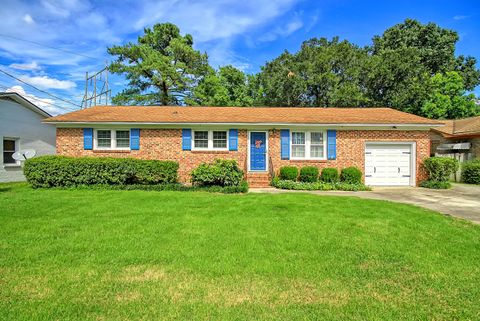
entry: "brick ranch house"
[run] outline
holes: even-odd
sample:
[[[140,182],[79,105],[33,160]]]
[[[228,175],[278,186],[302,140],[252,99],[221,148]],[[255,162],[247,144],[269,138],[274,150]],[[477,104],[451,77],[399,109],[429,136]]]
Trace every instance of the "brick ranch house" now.
[[[430,145],[429,130],[442,123],[388,108],[308,108],[286,107],[182,107],[98,106],[50,118],[44,121],[56,126],[56,154],[76,157],[87,156],[133,157],[144,159],[173,160],[179,162],[179,180],[188,183],[191,170],[203,162],[210,162],[217,158],[235,159],[244,170],[251,187],[268,186],[271,176],[284,165],[343,168],[354,165],[363,171],[365,183],[369,185],[417,185],[428,176],[422,165],[423,160],[430,156]]]

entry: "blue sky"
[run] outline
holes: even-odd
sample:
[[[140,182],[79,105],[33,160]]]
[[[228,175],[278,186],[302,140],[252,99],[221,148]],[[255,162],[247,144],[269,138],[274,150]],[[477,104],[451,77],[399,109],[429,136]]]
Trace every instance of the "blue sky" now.
[[[480,1],[364,1],[342,0],[333,1],[261,0],[231,1],[227,0],[195,1],[172,0],[156,1],[100,1],[74,0],[4,1],[1,8],[2,16],[0,23],[0,68],[44,90],[79,104],[83,96],[85,71],[93,72],[101,69],[110,58],[106,53],[106,46],[134,41],[144,28],[160,22],[172,22],[178,25],[183,33],[193,34],[196,49],[208,52],[212,66],[231,64],[247,72],[257,72],[260,66],[279,55],[283,50],[296,51],[304,40],[314,37],[340,37],[362,46],[370,44],[373,36],[381,33],[387,28],[408,18],[417,19],[424,23],[432,21],[443,27],[455,30],[461,35],[457,47],[457,54],[471,55],[480,60]],[[25,94],[47,110],[55,114],[76,109],[71,105],[50,97],[4,75],[0,75],[0,90],[14,90]],[[112,77],[110,83],[114,93],[125,87],[123,77]],[[22,39],[88,56],[74,55],[16,39]],[[475,93],[480,96],[480,88],[476,87]]]

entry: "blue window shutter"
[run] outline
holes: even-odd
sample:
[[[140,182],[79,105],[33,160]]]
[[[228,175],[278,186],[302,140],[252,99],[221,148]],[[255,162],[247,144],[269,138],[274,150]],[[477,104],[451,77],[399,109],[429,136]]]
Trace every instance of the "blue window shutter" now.
[[[84,141],[84,150],[92,150],[93,148],[93,129],[91,128],[85,128],[83,129]]]
[[[236,129],[230,129],[229,132],[229,150],[232,151],[237,151],[238,149],[238,130]]]
[[[336,130],[327,130],[327,157],[329,160],[333,160],[336,159]]]
[[[281,140],[281,159],[289,159],[290,157],[290,132],[288,129],[284,130],[281,130],[280,134]]]
[[[191,150],[191,142],[192,136],[191,129],[182,129],[182,150]]]
[[[131,150],[139,150],[140,148],[140,129],[132,128],[130,131],[130,146]]]

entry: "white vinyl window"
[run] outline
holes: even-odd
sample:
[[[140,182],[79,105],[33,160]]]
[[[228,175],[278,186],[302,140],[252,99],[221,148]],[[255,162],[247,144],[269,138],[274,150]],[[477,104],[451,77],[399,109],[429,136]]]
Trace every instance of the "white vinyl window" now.
[[[291,159],[306,159],[321,160],[326,159],[326,155],[325,132],[321,131],[308,131],[304,132],[296,131],[292,131],[291,136]]]
[[[192,150],[228,150],[228,132],[224,130],[197,130],[193,132],[192,141],[192,146],[193,146]]]
[[[98,150],[130,150],[130,130],[95,130],[95,143],[94,147]]]
[[[18,147],[17,141],[16,139],[4,138],[3,141],[3,163],[7,165],[14,165],[18,163],[13,157],[13,154],[17,151]]]

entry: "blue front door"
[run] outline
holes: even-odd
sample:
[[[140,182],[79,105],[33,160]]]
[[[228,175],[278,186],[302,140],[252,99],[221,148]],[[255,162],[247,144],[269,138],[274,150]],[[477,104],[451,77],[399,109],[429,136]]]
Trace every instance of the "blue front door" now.
[[[266,171],[266,132],[250,132],[250,170],[255,171]]]

